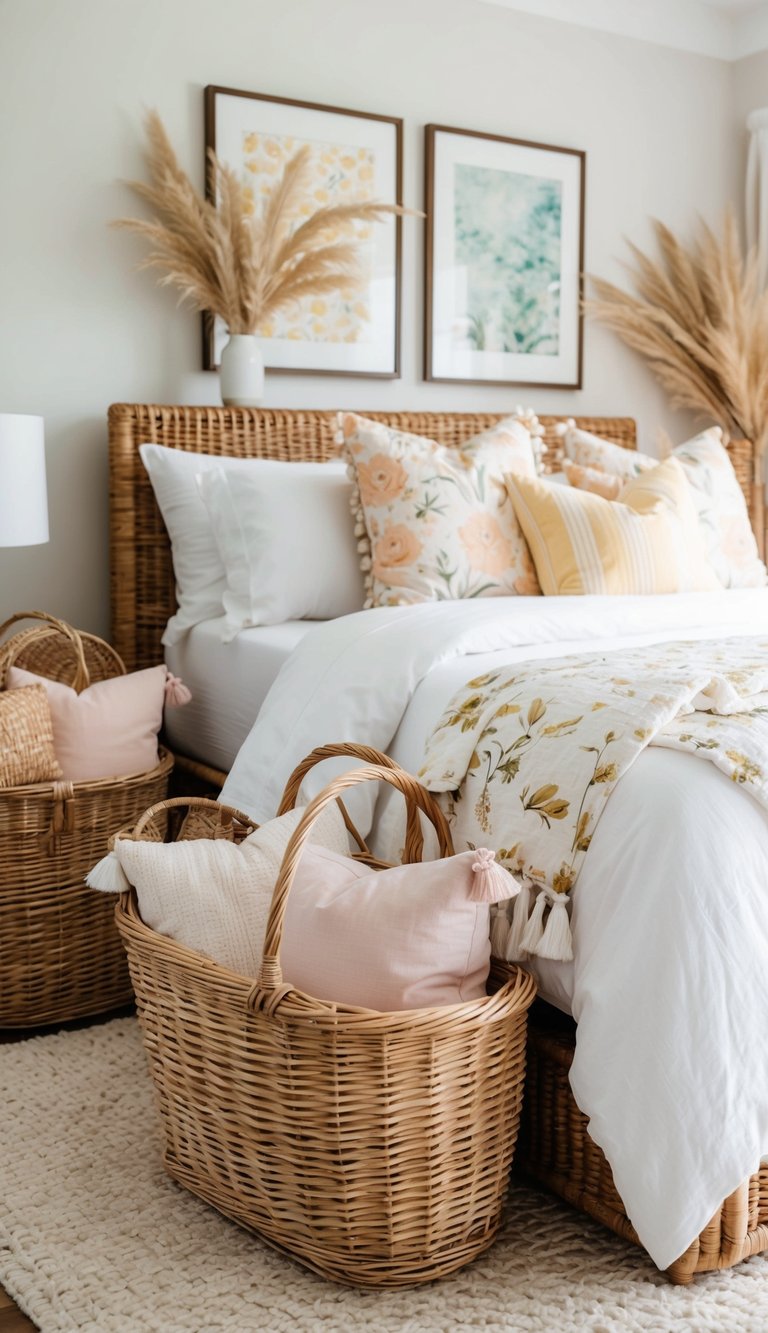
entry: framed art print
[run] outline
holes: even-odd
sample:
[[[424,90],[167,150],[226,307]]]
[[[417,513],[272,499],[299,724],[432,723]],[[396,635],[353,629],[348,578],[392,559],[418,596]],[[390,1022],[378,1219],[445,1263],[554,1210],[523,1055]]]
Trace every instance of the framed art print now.
[[[250,208],[257,212],[264,197],[279,180],[284,166],[303,145],[310,146],[311,185],[296,221],[297,226],[321,206],[338,202],[367,201],[402,203],[402,120],[209,85],[205,90],[205,145],[242,178]],[[382,221],[353,224],[365,274],[365,284],[320,297],[303,297],[268,319],[257,332],[266,367],[274,371],[395,377],[399,374],[399,322],[401,219],[387,214]],[[215,369],[228,332],[221,319],[204,316],[204,369]]]
[[[427,222],[425,344],[425,379],[430,380],[580,388],[582,370],[582,285],[585,173],[585,152],[430,124],[426,129],[426,196]]]

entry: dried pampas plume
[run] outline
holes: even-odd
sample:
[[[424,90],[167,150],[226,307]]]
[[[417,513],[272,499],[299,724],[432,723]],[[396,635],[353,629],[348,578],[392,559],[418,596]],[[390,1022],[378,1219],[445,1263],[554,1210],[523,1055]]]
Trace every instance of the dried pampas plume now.
[[[701,221],[694,242],[686,248],[662,222],[653,222],[661,259],[655,262],[631,244],[634,265],[628,266],[637,293],[632,295],[601,279],[591,279],[595,298],[584,303],[587,313],[615,331],[625,343],[643,356],[669,395],[673,406],[691,409],[721,425],[730,436],[751,440],[760,458],[768,441],[768,292],[761,288],[755,254],[743,255],[736,222],[729,211],[720,239]]]
[[[132,230],[150,243],[151,251],[139,267],[161,270],[160,285],[174,287],[199,309],[220,316],[232,334],[254,333],[272,313],[303,296],[325,294],[359,286],[364,279],[354,224],[382,220],[386,215],[407,213],[403,207],[376,202],[358,202],[322,207],[296,226],[307,196],[311,168],[307,146],[292,157],[257,215],[249,215],[244,190],[234,171],[208,152],[209,190],[217,203],[200,196],[179,164],[159,115],[153,110],[146,115],[146,160],[151,183],[132,181],[127,183],[155,212],[153,219],[119,219],[111,225]]]

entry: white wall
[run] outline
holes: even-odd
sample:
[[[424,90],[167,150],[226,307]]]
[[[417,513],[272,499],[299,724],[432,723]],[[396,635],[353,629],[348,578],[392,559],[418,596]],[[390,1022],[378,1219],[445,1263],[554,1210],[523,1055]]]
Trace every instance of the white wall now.
[[[731,69],[726,63],[463,0],[208,0],[0,0],[0,338],[0,411],[39,412],[46,417],[51,519],[50,546],[0,552],[0,617],[19,607],[38,605],[102,634],[108,627],[106,409],[111,401],[181,401],[185,375],[200,368],[199,320],[132,268],[141,250],[134,238],[107,229],[108,220],[134,209],[133,198],[117,179],[141,174],[140,133],[142,106],[158,107],[184,165],[202,182],[202,88],[207,82],[401,116],[405,119],[405,194],[407,203],[422,206],[423,125],[430,121],[587,149],[586,270],[619,279],[624,234],[644,246],[651,214],[684,231],[698,212],[716,223],[735,182]],[[423,224],[405,222],[403,289],[403,375],[397,382],[278,376],[267,382],[268,405],[504,409],[523,399],[542,411],[634,414],[640,421],[642,446],[652,451],[659,424],[679,437],[690,423],[672,415],[644,367],[601,329],[587,327],[584,388],[580,393],[424,384],[421,380]]]

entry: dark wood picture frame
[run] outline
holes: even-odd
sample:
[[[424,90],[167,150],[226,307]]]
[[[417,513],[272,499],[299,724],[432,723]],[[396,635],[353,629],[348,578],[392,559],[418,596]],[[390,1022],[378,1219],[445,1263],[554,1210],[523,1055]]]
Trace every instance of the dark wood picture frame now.
[[[545,389],[581,389],[583,380],[583,303],[585,224],[586,154],[584,150],[539,143],[505,136],[441,125],[430,124],[425,127],[425,203],[424,338],[424,379],[432,382],[530,386]],[[574,378],[565,380],[475,378],[435,373],[434,361],[435,239],[436,214],[435,199],[436,137],[439,133],[512,145],[516,147],[566,155],[579,160],[578,249],[576,356],[576,373]]]
[[[403,122],[401,118],[243,90],[217,85],[207,85],[204,91],[204,132],[206,163],[206,196],[213,200],[212,186],[207,168],[209,150],[216,151],[216,98],[221,95],[265,102],[317,112],[391,124],[395,138],[395,199],[386,201],[402,204],[403,178]],[[270,374],[340,375],[361,378],[395,379],[400,377],[401,367],[402,218],[398,216],[394,220],[394,340],[391,370],[357,370],[278,366],[271,366],[265,357],[265,365]],[[214,318],[205,312],[202,317],[203,365],[204,370],[213,370],[217,368],[214,351]]]

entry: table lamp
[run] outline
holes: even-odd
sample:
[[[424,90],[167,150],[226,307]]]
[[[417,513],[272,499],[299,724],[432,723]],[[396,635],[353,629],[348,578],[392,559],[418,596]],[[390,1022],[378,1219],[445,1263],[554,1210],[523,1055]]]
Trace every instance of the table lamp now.
[[[0,547],[24,546],[42,544],[49,541],[46,477],[44,446],[44,422],[41,416],[0,413]]]

